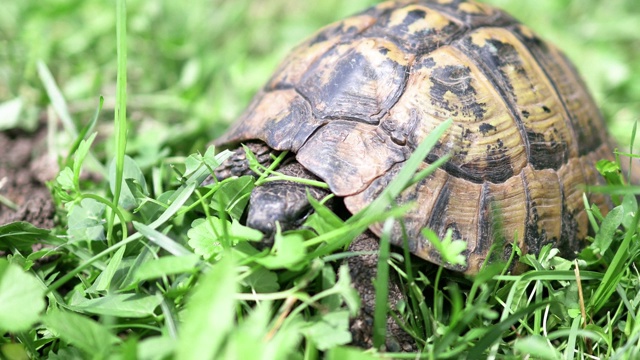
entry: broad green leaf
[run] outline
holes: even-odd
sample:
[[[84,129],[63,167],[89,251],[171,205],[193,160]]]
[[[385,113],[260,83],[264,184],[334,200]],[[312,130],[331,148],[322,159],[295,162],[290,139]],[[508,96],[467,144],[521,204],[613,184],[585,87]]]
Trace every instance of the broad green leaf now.
[[[194,249],[195,253],[201,255],[205,259],[209,259],[218,254],[223,250],[222,244],[220,239],[223,235],[223,226],[227,226],[228,234],[232,241],[232,246],[237,241],[258,241],[262,239],[263,235],[260,231],[241,225],[238,221],[234,220],[231,222],[214,217],[210,217],[205,219],[198,219],[194,220],[187,234],[189,239],[188,244]]]
[[[104,217],[106,206],[98,201],[89,198],[85,198],[80,203],[73,207],[68,217],[68,234],[73,241],[82,241],[105,240],[104,227],[106,221]]]
[[[366,352],[361,349],[350,347],[339,346],[329,349],[326,354],[326,360],[372,360],[381,359],[378,357],[369,352]]]
[[[359,310],[361,305],[361,300],[360,296],[352,284],[351,277],[348,266],[345,264],[340,266],[338,273],[338,280],[335,286],[339,293],[343,298],[350,312],[351,316],[355,316]]]
[[[192,173],[196,170],[201,166],[202,166],[203,161],[202,159],[202,155],[198,154],[190,154],[184,161],[185,169],[185,173],[188,173],[186,174]]]
[[[223,344],[232,330],[234,325],[236,300],[234,295],[236,294],[238,285],[235,266],[230,256],[224,256],[218,263],[214,264],[210,271],[204,275],[193,289],[193,293],[187,303],[182,325],[180,329],[177,349],[175,358],[187,360],[192,359],[215,359],[220,352]]]
[[[252,241],[260,241],[264,236],[259,230],[253,229],[247,226],[242,225],[238,220],[233,220],[229,229],[229,234],[233,240]]]
[[[310,340],[321,350],[326,350],[339,345],[345,345],[351,342],[352,338],[351,334],[349,331],[349,311],[336,311],[325,314],[311,322],[307,326],[302,328],[301,330],[306,337]]]
[[[532,356],[537,359],[557,360],[562,358],[561,354],[549,343],[549,341],[540,336],[533,335],[517,339],[514,346],[515,349],[522,354]]]
[[[322,290],[332,288],[336,285],[337,281],[337,277],[333,266],[329,264],[325,264],[322,269]],[[342,302],[342,298],[339,293],[337,294],[332,294],[321,299],[322,305],[326,307],[329,310],[336,310],[341,306]]]
[[[242,216],[249,199],[250,194],[254,187],[254,179],[250,176],[243,176],[236,179],[232,179],[221,184],[212,199],[210,205],[212,209],[218,210],[220,206],[218,202],[224,203],[224,208],[230,218],[238,221]]]
[[[124,253],[126,249],[126,245],[118,249],[110,259],[108,263],[105,272],[101,273],[95,285],[97,291],[105,291],[109,289],[112,279],[116,272],[120,267]]]
[[[94,133],[90,135],[88,139],[84,139],[80,141],[79,145],[74,155],[73,169],[74,177],[74,181],[77,183],[79,180],[83,164],[85,159],[89,153],[90,149],[97,134],[98,133]]]
[[[41,319],[47,329],[51,331],[65,341],[72,344],[86,353],[97,357],[106,356],[114,344],[120,343],[120,339],[113,334],[103,325],[84,316],[62,310],[52,309]]]
[[[305,221],[304,225],[313,228],[319,235],[336,229],[344,225],[344,221],[326,206],[322,204],[311,196],[308,196],[308,199],[314,210],[314,211]]]
[[[609,212],[602,223],[593,243],[591,246],[596,253],[603,254],[607,251],[613,240],[614,234],[619,227],[623,220],[624,214],[624,210],[622,206],[617,206]]]
[[[75,189],[76,184],[76,180],[72,169],[66,166],[58,175],[56,178],[56,182],[59,184],[62,189],[70,191]]]
[[[25,127],[25,125],[21,116],[23,105],[23,100],[19,97],[0,103],[0,131],[2,131],[21,127],[28,130],[32,130],[35,124],[31,123],[30,126]]]
[[[163,336],[155,336],[146,338],[138,343],[137,350],[137,359],[142,360],[168,359],[175,349],[177,342],[174,338],[165,335]]]
[[[298,232],[291,232],[283,235],[279,231],[275,236],[275,243],[270,253],[264,257],[256,259],[256,262],[264,266],[269,269],[283,269],[283,268],[295,270],[300,266],[300,262],[305,258],[306,250],[304,243],[304,239]]]
[[[638,205],[637,200],[634,194],[626,194],[623,199],[622,204],[624,211],[624,215],[622,219],[622,224],[625,229],[633,229],[633,218],[636,211],[638,211]]]
[[[258,267],[252,271],[248,276],[244,278],[243,282],[246,286],[250,287],[252,292],[261,293],[275,292],[279,290],[278,277],[276,273],[272,271],[266,269],[262,267]]]
[[[164,276],[168,276],[176,274],[196,272],[198,270],[197,265],[200,260],[199,256],[195,254],[183,256],[165,256],[149,261],[142,263],[135,273],[134,278],[136,282],[139,282]]]
[[[204,156],[198,153],[188,156],[185,160],[185,177],[193,174],[202,167],[203,163],[207,165],[209,168],[214,169],[218,167],[225,160],[233,154],[229,150],[225,150],[216,155],[215,152],[215,147],[211,146],[206,149]]]
[[[238,325],[232,333],[225,350],[224,359],[278,359],[270,356],[266,356],[265,349],[269,341],[266,341],[265,336],[269,330],[269,323],[271,315],[270,303],[267,302],[252,309],[243,322]],[[247,344],[252,344],[252,346],[247,346]]]
[[[137,318],[153,316],[155,310],[163,299],[155,295],[131,294],[109,294],[101,297],[91,299],[87,299],[69,304],[69,308],[76,311],[102,315],[107,315],[119,317]]]
[[[59,242],[59,239],[51,235],[49,230],[38,228],[27,222],[15,222],[2,225],[0,225],[0,250],[10,250],[14,247],[23,252],[31,252],[31,245],[45,241],[52,243]]]
[[[222,243],[217,239],[222,233],[214,230],[220,224],[221,220],[217,218],[211,218],[207,219],[195,219],[187,233],[188,240],[188,244],[193,249],[195,253],[201,256],[206,260],[210,259],[223,251]]]
[[[138,202],[130,188],[127,185],[126,180],[129,179],[134,180],[141,188],[144,194],[148,194],[145,177],[135,161],[125,154],[123,166],[122,185],[119,203],[120,206],[126,209],[131,209],[137,206]],[[116,162],[112,161],[109,170],[109,181],[111,192],[115,194]]]
[[[82,353],[82,351],[75,347],[71,346],[67,344],[66,346],[62,347],[54,353],[51,353],[48,358],[48,360],[67,360],[71,359],[75,360],[82,359],[86,359],[88,356]]]
[[[30,360],[31,358],[24,344],[16,343],[7,343],[0,345],[0,356],[4,356],[3,359],[12,360]]]
[[[597,161],[596,168],[601,175],[605,178],[608,184],[613,185],[622,185],[620,168],[616,162],[604,159],[602,159]]]
[[[464,266],[466,263],[466,258],[462,253],[467,249],[467,245],[466,241],[452,238],[452,232],[450,228],[441,241],[436,234],[431,230],[425,227],[422,231],[422,235],[427,239],[440,254],[444,263],[448,263],[454,265],[460,265]]]
[[[37,321],[40,313],[44,310],[45,306],[44,294],[45,290],[40,282],[32,275],[23,271],[20,267],[14,264],[10,264],[6,259],[0,259],[0,329],[12,332],[26,331]]]
[[[300,329],[301,321],[300,317],[286,323],[275,331],[271,322],[272,303],[264,302],[259,306],[253,308],[249,314],[235,329],[232,334],[225,352],[222,358],[229,359],[258,359],[271,360],[288,359],[295,355],[294,351],[299,347],[302,339],[302,335]],[[252,346],[247,346],[247,344],[252,344]]]

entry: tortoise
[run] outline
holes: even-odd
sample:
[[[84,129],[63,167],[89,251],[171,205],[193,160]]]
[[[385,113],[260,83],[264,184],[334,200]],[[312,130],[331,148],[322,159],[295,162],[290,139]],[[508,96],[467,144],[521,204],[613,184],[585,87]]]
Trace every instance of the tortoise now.
[[[404,216],[403,223],[411,253],[429,261],[470,275],[479,271],[494,241],[505,240],[500,256],[508,256],[514,240],[524,253],[536,253],[546,244],[554,244],[565,257],[574,257],[591,231],[583,202],[584,185],[603,183],[595,167],[596,160],[612,158],[612,149],[603,118],[573,65],[558,48],[540,39],[533,31],[499,9],[473,1],[447,0],[387,1],[346,19],[324,27],[293,50],[230,129],[213,143],[237,151],[215,172],[218,179],[250,173],[240,144],[248,144],[261,162],[269,163],[271,152],[288,151],[294,155],[281,171],[304,177],[321,179],[352,214],[364,208],[387,186],[420,142],[438,125],[451,117],[453,123],[422,163],[422,169],[446,154],[452,155],[445,165],[401,194],[397,202],[415,201],[418,205]],[[280,180],[255,188],[250,198],[247,224],[269,234],[278,220],[284,229],[298,226],[310,208],[306,192],[319,199],[329,192]],[[441,236],[450,228],[454,238],[467,241],[466,266],[447,264],[420,233],[427,226]],[[611,203],[601,194],[590,194],[587,199],[606,211]],[[403,246],[403,230],[397,225],[391,235],[392,244]],[[375,237],[381,234],[380,225],[369,228]]]

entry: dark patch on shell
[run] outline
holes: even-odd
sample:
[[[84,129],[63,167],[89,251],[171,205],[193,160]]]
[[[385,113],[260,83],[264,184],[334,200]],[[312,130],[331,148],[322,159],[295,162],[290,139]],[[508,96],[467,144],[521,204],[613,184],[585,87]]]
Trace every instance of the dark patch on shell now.
[[[441,168],[446,171],[451,175],[475,183],[481,183],[488,181],[495,183],[503,183],[514,175],[514,172],[510,157],[506,153],[506,151],[500,139],[497,145],[488,149],[486,161],[487,165],[474,165],[468,164],[458,165],[451,161],[444,164]],[[440,157],[432,152],[426,158],[426,163],[433,163]],[[463,151],[459,151],[457,156],[464,156],[467,154]]]
[[[478,102],[476,98],[477,93],[475,89],[471,84],[472,79],[470,67],[463,65],[447,65],[443,67],[438,67],[433,70],[430,76],[430,80],[432,83],[430,93],[433,105],[444,109],[453,113],[459,112],[466,116],[473,115],[476,120],[482,120],[486,112],[485,108],[486,104]],[[455,103],[451,103],[444,97],[448,92],[454,95],[459,99]]]
[[[496,129],[496,127],[488,123],[481,123],[479,127],[479,131],[484,135],[486,135],[491,131],[495,131]]]
[[[423,58],[419,63],[415,63],[427,68],[432,68],[436,66],[436,63],[433,57],[425,57],[427,58]],[[417,66],[416,68],[418,68]]]
[[[518,53],[513,45],[493,39],[486,39],[484,46],[479,46],[474,43],[470,37],[466,37],[464,43],[465,47],[469,48],[480,56],[486,65],[486,67],[506,89],[506,93],[515,99],[515,95],[513,86],[510,81],[508,74],[505,73],[505,68],[512,67],[522,76],[526,76],[522,61]]]
[[[577,237],[579,230],[579,225],[573,213],[569,211],[564,203],[564,193],[563,196],[562,219],[561,239],[556,245],[560,251],[563,257],[572,258],[574,257],[581,247],[580,241]]]
[[[529,140],[530,156],[530,162],[534,169],[552,169],[557,170],[565,163],[568,156],[568,148],[566,142],[552,140],[548,142],[543,134],[531,132],[527,132],[527,136]]]
[[[313,46],[314,45],[325,41],[329,39],[329,38],[325,32],[322,32],[318,34],[309,42],[309,46]]]
[[[488,183],[484,183],[480,197],[478,212],[478,240],[475,248],[472,253],[481,254],[485,253],[487,247],[491,244],[494,232],[493,225],[492,206],[493,200],[491,196],[490,196]]]
[[[414,9],[414,10],[409,11],[403,20],[402,26],[403,25],[407,27],[407,28],[412,24],[417,21],[425,18],[427,14],[425,10],[418,9]]]
[[[423,6],[423,9],[414,9],[405,13],[401,23],[391,26],[391,18],[395,15],[395,11],[403,11],[403,9],[387,11],[382,14],[375,25],[366,31],[366,35],[370,37],[382,37],[392,41],[407,52],[418,55],[428,53],[436,49],[441,46],[449,43],[456,38],[454,36],[462,31],[463,27],[453,21],[451,21],[442,28],[437,30],[430,28],[419,30],[411,29],[411,25],[420,20],[424,19],[429,11],[437,11]]]
[[[536,207],[531,204],[529,211],[529,218],[527,221],[525,228],[525,242],[527,245],[527,253],[534,254],[539,253],[543,243],[546,239],[546,231],[544,228],[540,229],[538,225],[539,225],[539,218]]]
[[[440,234],[438,230],[443,226],[443,221],[445,217],[447,210],[451,193],[448,182],[443,185],[441,190],[433,207],[433,210],[430,218],[428,222],[428,227],[435,231],[440,236],[444,235],[444,233]]]

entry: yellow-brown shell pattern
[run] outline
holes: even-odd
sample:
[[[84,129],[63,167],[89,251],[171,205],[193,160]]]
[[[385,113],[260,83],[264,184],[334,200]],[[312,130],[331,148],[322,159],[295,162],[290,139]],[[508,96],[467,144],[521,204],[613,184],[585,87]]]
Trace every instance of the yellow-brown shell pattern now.
[[[287,57],[245,112],[217,144],[232,144],[258,138],[274,149],[293,151],[300,163],[328,183],[333,193],[344,198],[347,208],[354,213],[368,205],[394,177],[415,148],[437,125],[452,117],[454,123],[425,160],[425,166],[446,154],[454,155],[446,165],[402,194],[399,203],[413,201],[418,204],[403,219],[411,252],[434,263],[443,263],[439,255],[421,235],[421,229],[428,226],[441,236],[451,229],[455,238],[467,240],[467,267],[447,266],[469,273],[477,272],[495,242],[504,242],[497,255],[507,257],[514,239],[525,253],[537,253],[544,244],[555,243],[567,257],[579,250],[590,229],[582,199],[583,185],[603,182],[593,166],[598,159],[612,157],[602,116],[572,65],[558,49],[537,37],[533,32],[499,9],[471,1],[434,0],[386,2],[322,29],[300,45]],[[608,203],[602,195],[589,195],[589,200],[606,210]],[[403,243],[401,226],[395,227],[392,241],[399,246]],[[372,230],[380,235],[380,227],[372,226]]]

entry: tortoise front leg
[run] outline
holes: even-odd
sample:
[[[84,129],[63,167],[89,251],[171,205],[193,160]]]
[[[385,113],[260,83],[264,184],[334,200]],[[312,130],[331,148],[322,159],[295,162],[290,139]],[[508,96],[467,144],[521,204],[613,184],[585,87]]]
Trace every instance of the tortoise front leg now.
[[[233,176],[256,175],[250,168],[244,147],[240,146],[235,149],[231,149],[233,154],[222,163],[219,167],[214,170],[215,177],[220,181]],[[264,143],[259,141],[252,141],[244,144],[254,155],[260,164],[267,167],[272,163],[272,154],[277,155],[277,151],[271,148]]]

